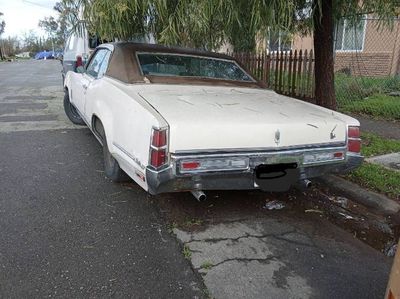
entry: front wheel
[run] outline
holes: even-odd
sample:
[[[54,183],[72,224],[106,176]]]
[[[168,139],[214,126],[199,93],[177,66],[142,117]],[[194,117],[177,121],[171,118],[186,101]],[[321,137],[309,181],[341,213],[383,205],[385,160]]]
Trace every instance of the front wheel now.
[[[79,125],[85,125],[85,123],[74,106],[71,103],[69,98],[69,94],[67,90],[66,89],[64,96],[64,109],[67,116],[70,120],[73,123]]]

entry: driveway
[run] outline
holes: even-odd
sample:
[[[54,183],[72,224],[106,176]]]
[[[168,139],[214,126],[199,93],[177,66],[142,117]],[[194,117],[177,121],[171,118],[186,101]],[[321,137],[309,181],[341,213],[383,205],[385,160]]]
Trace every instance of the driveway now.
[[[133,183],[115,184],[104,177],[101,148],[88,129],[71,125],[63,114],[60,66],[58,61],[27,61],[0,64],[0,296],[14,298],[41,297],[191,298],[202,297],[231,298],[383,298],[392,260],[322,217],[318,210],[306,212],[289,206],[309,200],[308,195],[297,191],[281,195],[257,192],[209,192],[209,200],[199,203],[188,193],[150,196]],[[265,202],[272,199],[280,199],[286,203],[285,209],[271,211],[264,208]]]

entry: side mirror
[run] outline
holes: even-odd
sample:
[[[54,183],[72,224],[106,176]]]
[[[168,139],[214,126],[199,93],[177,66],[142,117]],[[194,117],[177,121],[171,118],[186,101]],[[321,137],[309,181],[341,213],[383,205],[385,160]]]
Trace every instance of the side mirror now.
[[[85,73],[85,70],[83,66],[78,66],[77,69],[77,73],[81,73],[81,74]]]

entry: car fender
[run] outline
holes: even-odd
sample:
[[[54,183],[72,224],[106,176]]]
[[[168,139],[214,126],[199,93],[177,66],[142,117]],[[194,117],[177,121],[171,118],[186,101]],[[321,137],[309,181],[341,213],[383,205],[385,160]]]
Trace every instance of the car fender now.
[[[64,85],[64,89],[68,89],[69,90],[70,88],[71,74],[74,72],[68,71],[65,76]]]
[[[106,136],[107,145],[111,153],[113,153],[114,146],[113,145],[113,117],[111,111],[112,111],[108,105],[105,101],[95,101],[93,104],[93,111],[91,119],[91,125],[93,124],[93,120],[96,116],[101,122]]]

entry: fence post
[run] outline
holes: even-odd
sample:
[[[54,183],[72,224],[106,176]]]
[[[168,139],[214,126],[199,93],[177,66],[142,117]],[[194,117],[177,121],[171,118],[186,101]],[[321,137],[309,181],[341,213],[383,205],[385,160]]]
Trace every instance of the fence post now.
[[[296,96],[296,71],[297,55],[297,50],[295,50],[294,55],[293,68],[293,72],[292,83],[291,90],[292,96]]]
[[[306,49],[303,55],[303,69],[302,76],[301,91],[301,95],[304,99],[306,96],[306,85],[307,63],[307,56],[308,52],[307,49]]]
[[[264,71],[265,75],[264,74],[265,82],[266,82],[268,87],[270,87],[270,70],[271,72],[270,63],[271,63],[270,58],[271,58],[270,54],[265,53]]]
[[[293,57],[293,53],[291,49],[289,53],[289,58],[288,73],[287,78],[288,82],[288,86],[286,94],[289,95],[291,95],[291,91],[290,93],[291,87],[292,70]]]

